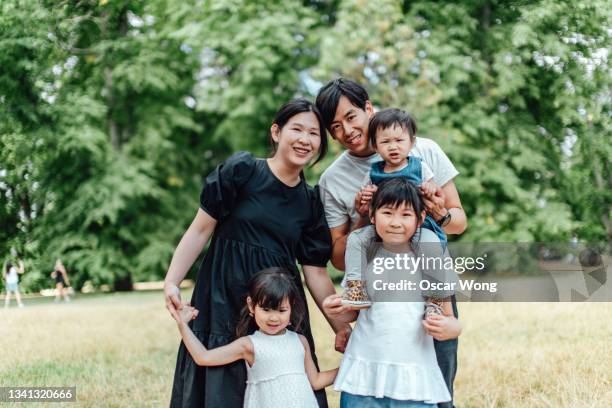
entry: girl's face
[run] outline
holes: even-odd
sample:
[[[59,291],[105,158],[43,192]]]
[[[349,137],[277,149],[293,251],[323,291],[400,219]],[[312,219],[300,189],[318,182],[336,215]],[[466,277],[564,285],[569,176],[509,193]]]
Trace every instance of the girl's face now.
[[[291,310],[289,299],[285,298],[278,309],[263,308],[257,304],[254,308],[250,297],[248,297],[247,301],[249,309],[254,316],[255,321],[260,330],[265,333],[271,335],[275,335],[280,333],[290,324]]]
[[[386,163],[392,166],[401,164],[405,161],[413,145],[412,140],[407,129],[400,126],[395,126],[384,129],[378,129],[376,133],[376,149]]]
[[[286,161],[296,167],[303,167],[308,164],[313,157],[317,154],[321,143],[320,125],[316,115],[312,112],[303,112],[293,116],[281,129],[277,124],[273,124],[271,128],[272,137],[277,146],[275,157],[281,157]]]
[[[394,208],[391,206],[384,206],[377,209],[371,218],[371,222],[375,225],[376,231],[384,243],[391,244],[404,244],[409,242],[415,234],[417,228],[421,223],[425,216],[425,211],[421,214],[416,213],[410,204],[403,203]]]

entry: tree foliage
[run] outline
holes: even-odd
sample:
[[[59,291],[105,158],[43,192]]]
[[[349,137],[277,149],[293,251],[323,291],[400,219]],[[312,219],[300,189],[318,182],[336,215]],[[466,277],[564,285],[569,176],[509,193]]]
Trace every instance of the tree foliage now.
[[[607,46],[610,42],[610,10],[605,1],[452,2],[335,0],[297,2],[179,0],[95,0],[75,2],[4,0],[0,6],[0,259],[25,258],[28,271],[22,283],[31,290],[50,285],[49,275],[55,258],[61,256],[77,286],[110,284],[118,289],[130,287],[133,280],[161,279],[177,242],[194,214],[204,175],[231,152],[244,148],[262,156],[269,153],[268,130],[275,110],[292,96],[313,96],[319,83],[342,74],[366,84],[377,107],[401,106],[415,113],[421,134],[438,141],[462,173],[456,180],[470,222],[462,241],[565,241],[574,233],[582,239],[612,239],[611,211],[610,74]],[[333,142],[330,156],[307,172],[313,183],[340,150]]]

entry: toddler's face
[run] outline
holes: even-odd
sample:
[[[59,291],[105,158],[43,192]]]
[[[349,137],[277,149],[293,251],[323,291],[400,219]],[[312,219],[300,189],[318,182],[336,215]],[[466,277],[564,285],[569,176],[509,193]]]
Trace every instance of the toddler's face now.
[[[280,333],[289,325],[291,316],[291,306],[288,299],[284,299],[278,309],[263,308],[257,304],[253,311],[256,323],[260,330],[266,334],[273,335]]]
[[[407,158],[409,153],[413,146],[413,143],[408,130],[398,125],[384,129],[377,129],[376,136],[376,149],[386,163],[393,166],[400,164]]]

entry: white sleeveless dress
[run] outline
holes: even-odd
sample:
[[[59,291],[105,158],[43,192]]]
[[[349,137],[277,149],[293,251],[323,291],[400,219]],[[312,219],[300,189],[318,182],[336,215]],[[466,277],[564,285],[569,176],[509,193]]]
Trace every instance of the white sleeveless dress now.
[[[286,329],[284,335],[268,335],[258,331],[248,337],[253,342],[255,361],[252,367],[247,363],[247,385],[244,402],[244,408],[317,408],[318,406],[314,393],[305,371],[305,355],[304,346],[295,332]]]

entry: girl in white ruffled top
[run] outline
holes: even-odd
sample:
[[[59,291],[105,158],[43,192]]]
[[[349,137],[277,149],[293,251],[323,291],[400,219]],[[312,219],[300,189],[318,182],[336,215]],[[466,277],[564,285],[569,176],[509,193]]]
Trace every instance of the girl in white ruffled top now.
[[[202,366],[215,366],[228,364],[241,359],[245,359],[247,370],[247,384],[244,401],[244,407],[253,408],[314,408],[318,406],[313,390],[321,389],[332,384],[339,370],[337,369],[319,372],[312,358],[309,345],[305,337],[287,328],[291,326],[298,331],[305,317],[305,306],[299,302],[298,288],[289,275],[281,268],[269,268],[258,273],[249,281],[246,303],[237,327],[239,338],[228,345],[208,350],[198,339],[187,324],[198,315],[198,310],[185,303],[178,314],[177,323],[185,345],[196,363]],[[245,335],[256,330],[252,335]]]
[[[457,337],[462,329],[453,314],[447,291],[440,298],[441,314],[424,316],[424,299],[420,290],[408,301],[397,301],[389,293],[368,293],[374,302],[368,310],[355,310],[354,306],[343,305],[339,294],[328,297],[323,304],[326,314],[331,318],[350,322],[358,320],[350,337],[334,386],[337,391],[341,391],[340,408],[361,407],[412,408],[431,407],[452,400],[437,363],[433,339],[444,340]],[[413,256],[419,241],[434,242],[437,238],[433,232],[419,227],[425,216],[425,211],[417,189],[413,184],[403,178],[394,178],[381,182],[370,204],[370,216],[372,225],[353,232],[347,241],[346,265],[364,260],[363,264],[367,269],[363,276],[370,276],[374,258],[395,258],[398,253],[407,253]],[[360,248],[363,238],[373,239],[368,254],[354,253],[350,248]],[[405,270],[396,268],[375,276],[382,277],[394,275],[407,277]],[[441,271],[437,276],[448,275],[448,271]],[[375,239],[382,241],[381,245],[375,246]],[[369,292],[372,285],[367,282]],[[433,246],[440,248],[439,239],[438,244]]]

